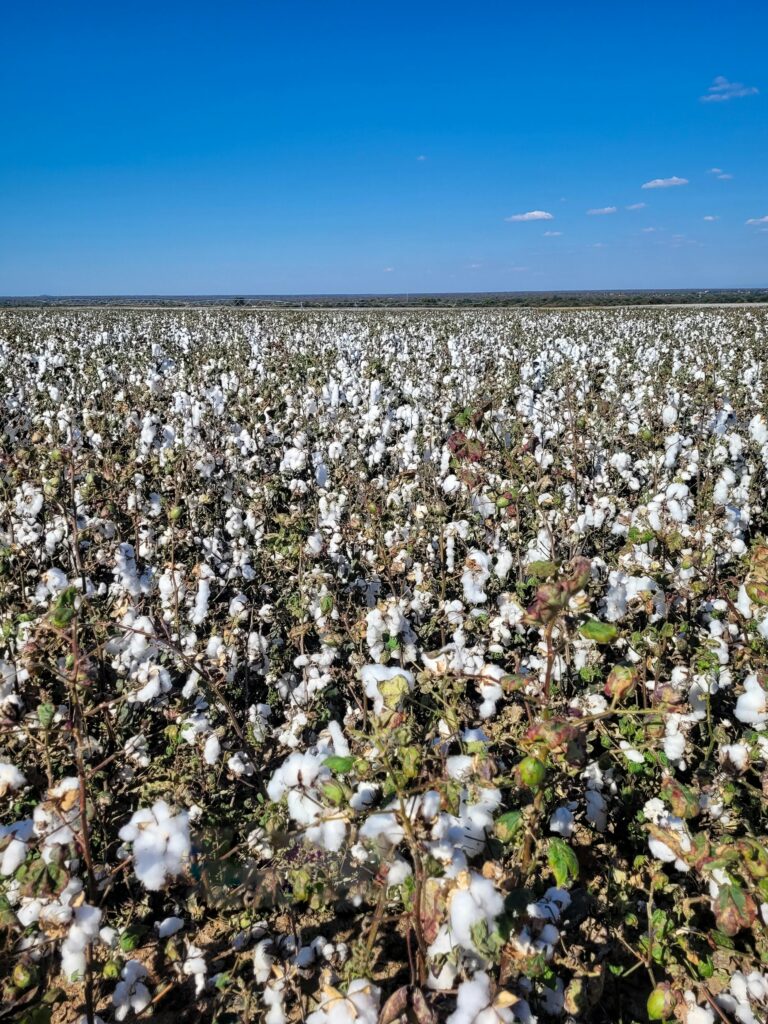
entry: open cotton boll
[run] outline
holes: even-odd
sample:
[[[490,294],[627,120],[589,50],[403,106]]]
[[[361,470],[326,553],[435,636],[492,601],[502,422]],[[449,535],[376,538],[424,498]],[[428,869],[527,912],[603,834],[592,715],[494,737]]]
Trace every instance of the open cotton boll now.
[[[346,994],[327,984],[322,991],[319,1008],[306,1018],[306,1024],[377,1024],[381,994],[381,990],[371,982],[363,978],[358,978],[350,982]]]
[[[503,698],[504,692],[500,682],[505,673],[501,666],[491,663],[483,665],[480,674],[481,678],[476,681],[482,700],[478,710],[479,718],[486,719],[493,717],[496,713],[498,701]]]
[[[146,808],[135,812],[128,823],[119,831],[119,836],[123,841],[132,843],[135,873],[147,890],[156,891],[183,872],[191,850],[189,827],[189,816],[187,812],[174,813],[165,801],[159,800],[150,809]]]
[[[359,829],[359,836],[364,839],[375,841],[379,847],[384,849],[396,847],[404,839],[405,833],[402,825],[400,825],[395,814],[391,812],[378,812],[370,815]]]
[[[745,772],[749,764],[749,749],[745,744],[739,743],[733,744],[724,744],[719,747],[719,757],[721,764],[734,768],[739,772]]]
[[[574,820],[574,816],[569,806],[562,806],[555,809],[551,815],[549,821],[549,825],[550,831],[567,838],[572,835],[575,827]]]
[[[161,922],[156,922],[154,926],[159,939],[167,938],[175,934],[184,927],[184,922],[182,918],[174,916],[164,918]]]
[[[27,819],[8,826],[0,826],[0,841],[4,848],[0,850],[0,876],[12,876],[25,860],[28,849],[28,842],[33,836],[34,823],[32,819]]]
[[[685,1024],[714,1024],[715,1020],[715,1013],[708,1007],[704,1007],[697,1005],[691,1005],[686,1012]]]
[[[468,553],[461,578],[465,600],[471,604],[482,604],[488,599],[483,587],[490,576],[489,556],[475,548]]]
[[[510,1024],[517,1018],[513,1009],[518,999],[505,991],[498,992],[492,999],[490,978],[486,972],[476,972],[471,979],[462,982],[458,989],[456,1010],[446,1019],[446,1024]]]
[[[506,548],[499,552],[495,563],[494,570],[497,577],[502,581],[506,579],[514,563],[514,557],[511,551]]]
[[[662,421],[665,427],[669,428],[676,423],[678,416],[678,410],[673,404],[666,404],[662,411]]]
[[[129,960],[124,966],[121,972],[121,979],[116,986],[112,999],[115,1010],[115,1018],[118,1022],[124,1020],[132,1010],[136,1014],[142,1013],[151,1002],[151,995],[144,981],[148,976],[148,971],[139,961]]]
[[[272,953],[273,943],[270,938],[266,938],[258,942],[254,949],[253,957],[254,977],[258,984],[265,984],[271,976],[272,969],[275,959]]]
[[[761,684],[755,674],[751,674],[744,681],[744,693],[739,696],[734,713],[738,720],[760,731],[764,730],[768,721],[768,694]]]
[[[496,920],[503,912],[504,900],[491,881],[476,873],[464,871],[457,876],[456,887],[450,892],[448,904],[451,935],[455,943],[468,950],[473,950],[479,953],[472,937],[472,930],[479,924],[486,924],[489,935],[494,929]]]
[[[203,758],[206,764],[211,765],[216,764],[220,757],[221,751],[221,745],[219,740],[214,732],[206,740],[203,753]]]
[[[7,762],[0,762],[0,798],[4,797],[7,793],[16,791],[26,784],[26,776],[14,765]]]
[[[197,996],[204,990],[206,981],[207,967],[203,952],[200,948],[193,944],[187,942],[186,953],[182,965],[182,970],[185,975],[193,977],[195,982],[195,990]]]
[[[86,951],[88,944],[93,942],[98,938],[102,911],[95,907],[84,904],[74,909],[74,919],[61,947],[61,953],[62,961],[61,965],[62,973],[71,980],[76,975],[81,979],[86,973]]]

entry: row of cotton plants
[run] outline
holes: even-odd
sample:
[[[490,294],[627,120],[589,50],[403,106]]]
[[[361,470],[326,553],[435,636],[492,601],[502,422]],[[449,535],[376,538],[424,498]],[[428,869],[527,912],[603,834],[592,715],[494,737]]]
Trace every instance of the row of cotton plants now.
[[[768,343],[764,310],[735,309],[488,312],[4,311],[0,331],[0,1015],[27,1024],[165,1019],[323,1024],[498,1024],[573,1021],[757,1024],[768,1016]]]

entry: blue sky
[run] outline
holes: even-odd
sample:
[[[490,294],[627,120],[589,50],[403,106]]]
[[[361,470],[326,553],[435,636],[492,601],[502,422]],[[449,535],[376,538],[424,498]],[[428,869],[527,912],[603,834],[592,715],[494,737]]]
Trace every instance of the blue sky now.
[[[0,72],[0,294],[303,293],[750,286],[768,286],[768,214],[768,3],[609,3],[419,2],[364,0],[214,2],[52,3],[6,4]],[[643,183],[676,178],[688,183],[643,189]],[[537,210],[548,219],[508,220]]]

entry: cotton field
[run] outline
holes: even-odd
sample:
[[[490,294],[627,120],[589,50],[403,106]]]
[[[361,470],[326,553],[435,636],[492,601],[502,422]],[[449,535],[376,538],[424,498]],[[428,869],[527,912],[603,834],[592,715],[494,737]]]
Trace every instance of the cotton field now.
[[[503,1024],[565,1021],[759,1024],[768,1017],[768,364],[768,311],[748,308],[475,312],[17,310],[0,315],[0,978],[0,1018],[25,1022],[170,1020],[326,1024]]]

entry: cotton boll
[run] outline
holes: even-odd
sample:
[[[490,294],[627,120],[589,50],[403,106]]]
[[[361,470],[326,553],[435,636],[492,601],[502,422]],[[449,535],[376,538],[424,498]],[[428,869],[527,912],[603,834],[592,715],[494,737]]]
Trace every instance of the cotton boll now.
[[[478,972],[469,980],[463,981],[458,988],[456,1009],[447,1019],[447,1024],[510,1024],[517,1019],[513,1008],[519,1001],[504,991],[498,992],[493,999],[491,995],[491,980],[485,972]]]
[[[465,600],[472,604],[481,604],[488,600],[483,588],[490,575],[488,555],[475,549],[468,553],[461,579]]]
[[[715,1018],[714,1012],[707,1007],[703,1007],[695,1005],[688,1008],[685,1020],[685,1024],[714,1024]]]
[[[165,939],[175,934],[184,927],[184,920],[179,917],[171,916],[163,919],[161,922],[155,922],[155,929],[159,939]]]
[[[768,721],[768,695],[761,685],[756,675],[751,674],[744,681],[744,693],[739,696],[734,713],[738,720],[760,731],[764,730]]]
[[[124,966],[121,972],[121,979],[118,983],[113,994],[112,1000],[115,1007],[115,1019],[122,1022],[128,1015],[131,1010],[137,1014],[142,1012],[150,1004],[151,998],[150,993],[143,979],[148,978],[148,971],[139,961],[129,960]]]
[[[607,802],[601,793],[595,790],[588,790],[585,795],[586,809],[586,817],[590,824],[598,831],[603,832],[607,826]]]
[[[736,743],[734,744],[723,744],[719,749],[719,757],[721,764],[733,767],[739,772],[745,772],[749,764],[749,748],[744,744]]]
[[[13,764],[6,762],[0,762],[0,799],[8,793],[14,792],[26,784],[26,776],[17,768]]]
[[[566,806],[560,806],[550,815],[549,824],[550,831],[558,834],[566,838],[570,837],[573,833],[574,829],[574,816],[570,808]]]
[[[677,854],[666,844],[654,837],[648,840],[649,849],[652,855],[663,862],[674,862],[677,858]]]
[[[199,996],[204,989],[206,981],[207,967],[203,951],[198,947],[188,942],[182,966],[182,970],[185,975],[193,977],[195,982],[195,993]]]
[[[464,872],[458,876],[456,888],[451,891],[448,904],[451,933],[456,943],[465,949],[477,951],[472,936],[472,930],[477,924],[485,923],[489,933],[493,931],[497,917],[503,912],[504,900],[491,881],[474,872]]]
[[[216,764],[220,757],[221,751],[221,745],[219,740],[215,733],[212,733],[207,739],[204,747],[203,758],[206,764],[211,765]]]
[[[151,809],[143,809],[135,812],[128,824],[120,830],[119,836],[123,841],[133,843],[134,871],[147,890],[159,890],[171,879],[182,873],[191,851],[191,843],[189,831],[189,815],[185,812],[174,814],[168,804],[161,800],[156,802]]]
[[[505,580],[509,573],[514,563],[514,559],[512,553],[509,549],[504,549],[498,555],[495,563],[494,570],[497,577],[501,580]]]
[[[678,410],[674,405],[668,404],[663,408],[662,415],[662,421],[665,427],[669,428],[676,423],[678,416]]]
[[[257,983],[263,985],[268,981],[271,976],[272,969],[275,959],[271,952],[273,944],[271,939],[267,938],[257,943],[253,955],[254,977]]]
[[[284,1006],[285,994],[285,981],[282,977],[268,982],[262,993],[262,1001],[267,1010],[264,1020],[265,1024],[286,1024],[287,1019]]]
[[[306,1018],[306,1024],[377,1024],[381,994],[381,990],[367,979],[357,978],[349,983],[346,994],[328,985],[322,991],[319,1008]]]

